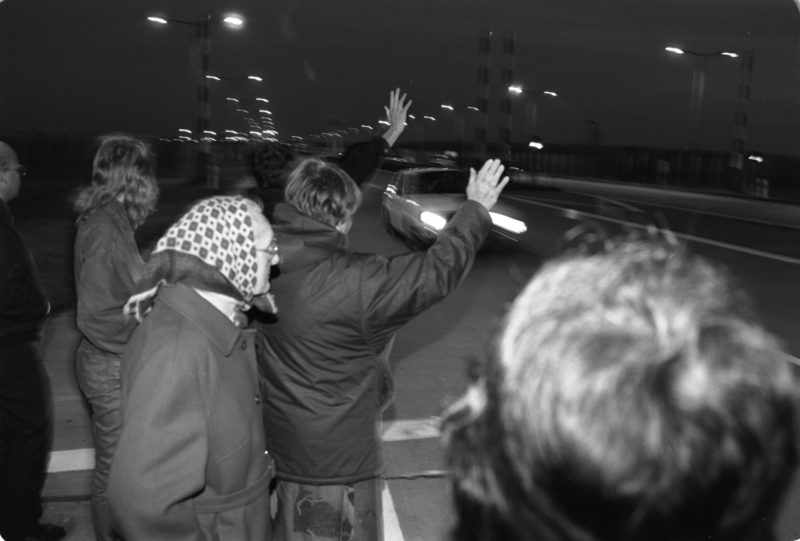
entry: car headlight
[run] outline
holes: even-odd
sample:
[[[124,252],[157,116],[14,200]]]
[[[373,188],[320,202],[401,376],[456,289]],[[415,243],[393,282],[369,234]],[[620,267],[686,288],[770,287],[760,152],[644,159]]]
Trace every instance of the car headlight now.
[[[439,215],[435,213],[428,211],[423,211],[420,215],[420,219],[422,222],[436,230],[441,230],[447,223],[446,219]]]
[[[495,226],[499,227],[515,234],[520,234],[527,231],[527,227],[525,223],[519,220],[494,212],[490,212],[490,214],[492,221]]]

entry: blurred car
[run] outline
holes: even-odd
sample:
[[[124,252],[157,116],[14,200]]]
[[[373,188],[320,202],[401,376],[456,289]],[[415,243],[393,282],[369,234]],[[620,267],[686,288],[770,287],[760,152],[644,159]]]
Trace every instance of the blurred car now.
[[[425,167],[408,169],[396,172],[387,185],[382,197],[381,216],[384,224],[388,231],[414,249],[424,249],[434,242],[439,232],[465,200],[469,175],[467,171],[454,168]],[[493,224],[490,235],[490,240],[503,243],[517,242],[528,229],[522,212],[501,198],[490,212]]]

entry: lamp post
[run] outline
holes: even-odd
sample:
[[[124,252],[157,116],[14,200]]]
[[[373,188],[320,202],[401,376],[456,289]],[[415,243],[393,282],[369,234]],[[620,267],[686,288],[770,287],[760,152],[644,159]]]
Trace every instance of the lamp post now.
[[[515,95],[525,94],[528,99],[526,101],[525,127],[526,137],[529,141],[533,141],[536,136],[536,128],[538,112],[538,100],[540,96],[558,97],[557,92],[550,90],[527,90],[518,84],[513,84],[508,87],[508,93]]]
[[[705,87],[706,69],[707,59],[710,57],[717,57],[738,58],[739,54],[727,51],[719,51],[704,53],[682,49],[677,47],[669,46],[664,49],[673,54],[693,56],[695,60],[692,79],[691,90],[690,113],[689,124],[688,147],[690,151],[696,150],[699,146],[700,133],[701,129],[701,119]]]
[[[198,154],[198,176],[200,180],[215,187],[217,181],[211,171],[211,152],[210,141],[206,134],[210,130],[211,120],[211,113],[209,80],[211,56],[211,25],[221,23],[233,28],[240,28],[244,23],[243,19],[236,15],[228,15],[222,18],[216,18],[208,15],[202,19],[193,22],[169,17],[148,16],[146,20],[160,25],[177,24],[194,27],[200,44],[200,82],[198,90],[198,106],[197,135],[200,142],[200,150]]]

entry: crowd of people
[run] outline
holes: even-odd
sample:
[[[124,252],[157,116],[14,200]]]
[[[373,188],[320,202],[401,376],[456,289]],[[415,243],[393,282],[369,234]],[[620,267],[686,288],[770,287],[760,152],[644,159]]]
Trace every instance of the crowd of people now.
[[[76,380],[90,407],[95,453],[91,510],[96,540],[210,539],[379,541],[383,538],[380,443],[376,426],[394,391],[389,358],[397,330],[449,294],[465,279],[491,227],[490,211],[509,180],[499,159],[470,170],[466,199],[429,249],[390,257],[348,251],[347,236],[361,201],[360,185],[372,176],[385,152],[401,136],[411,102],[397,90],[390,93],[385,134],[352,148],[338,165],[312,157],[299,160],[286,145],[266,144],[254,154],[257,188],[244,194],[214,196],[196,203],[161,236],[145,262],[133,236],[156,206],[159,192],[152,152],[143,141],[121,133],[102,137],[94,159],[91,182],[77,197],[74,253],[77,325],[83,338],[76,353]],[[750,314],[744,298],[722,270],[668,236],[615,240],[575,250],[544,264],[517,298],[469,389],[443,413],[442,431],[455,511],[452,540],[638,541],[769,540],[778,508],[796,464],[798,381],[774,338]],[[7,541],[57,540],[67,534],[61,527],[41,522],[41,495],[50,435],[46,378],[35,344],[49,309],[32,258],[16,230],[6,203],[18,194],[24,170],[12,148],[0,142],[0,536]]]

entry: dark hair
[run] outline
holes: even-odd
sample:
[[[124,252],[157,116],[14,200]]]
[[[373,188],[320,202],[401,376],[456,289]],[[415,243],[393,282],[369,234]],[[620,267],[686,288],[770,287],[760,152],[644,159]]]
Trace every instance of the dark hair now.
[[[302,213],[320,222],[333,226],[349,221],[361,203],[361,193],[358,187],[351,177],[339,167],[317,158],[306,158],[290,173],[285,192],[285,199]]]
[[[94,158],[91,184],[80,192],[74,206],[75,210],[81,214],[96,209],[122,194],[122,204],[125,208],[134,228],[138,228],[155,208],[159,193],[158,187],[154,174],[154,156],[150,148],[145,142],[126,134],[113,134],[100,137],[100,146]]]
[[[253,154],[253,172],[257,183],[260,188],[279,187],[283,185],[284,181],[283,177],[288,167],[294,159],[294,155],[291,148],[286,144],[275,142],[266,142],[257,147]]]
[[[458,518],[454,540],[630,541],[762,539],[759,528],[771,528],[775,512],[796,463],[797,380],[774,338],[750,317],[745,298],[734,289],[725,273],[705,260],[690,256],[681,245],[625,240],[600,253],[572,255],[546,264],[517,298],[507,316],[493,355],[467,393],[446,412],[443,429]]]

